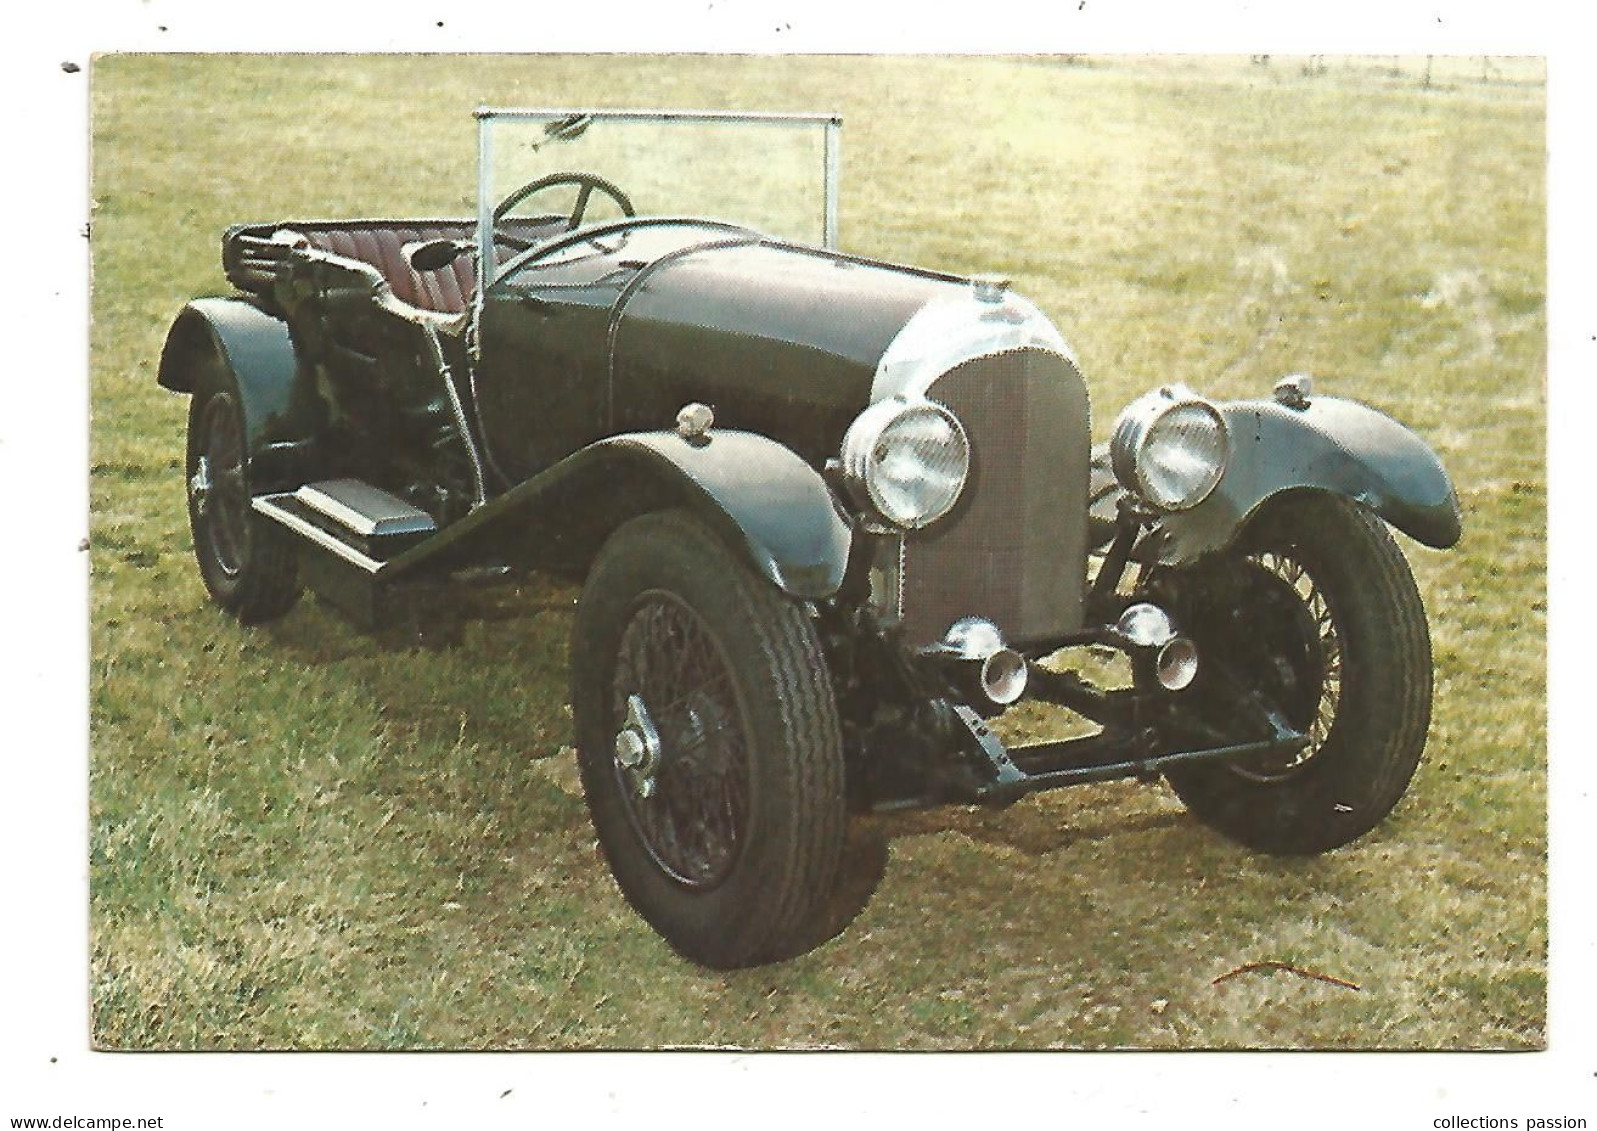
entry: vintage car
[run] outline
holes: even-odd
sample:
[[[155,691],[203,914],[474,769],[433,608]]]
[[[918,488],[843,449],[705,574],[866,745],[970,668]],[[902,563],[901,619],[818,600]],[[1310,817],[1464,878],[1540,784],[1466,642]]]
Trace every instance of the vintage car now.
[[[864,259],[836,248],[840,121],[835,115],[479,109],[475,218],[249,222],[224,233],[222,266],[238,294],[189,302],[168,332],[158,383],[191,396],[185,477],[197,567],[214,602],[247,625],[284,615],[305,586],[367,628],[418,623],[457,587],[540,572],[581,582],[570,645],[570,699],[581,778],[597,836],[623,895],[682,956],[718,969],[786,959],[831,938],[870,894],[840,897],[859,865],[855,833],[870,813],[941,804],[1005,805],[1039,790],[1117,778],[1165,779],[1200,821],[1259,851],[1304,855],[1342,846],[1381,822],[1408,787],[1426,739],[1433,691],[1429,636],[1422,600],[1388,525],[1433,548],[1453,546],[1462,531],[1456,492],[1432,450],[1389,417],[1286,376],[1257,399],[1217,403],[1177,383],[1135,398],[1094,451],[1085,383],[1072,350],[1049,319],[1005,283]],[[1090,724],[1083,735],[1008,749],[992,721],[1023,699],[1057,705]],[[1124,675],[1090,680],[1111,656]]]

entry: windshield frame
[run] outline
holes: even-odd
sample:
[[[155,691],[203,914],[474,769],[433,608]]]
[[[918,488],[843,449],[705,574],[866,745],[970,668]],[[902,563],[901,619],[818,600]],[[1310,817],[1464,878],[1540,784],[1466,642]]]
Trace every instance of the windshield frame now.
[[[505,120],[558,121],[579,117],[622,122],[729,122],[786,126],[811,125],[823,128],[823,246],[837,251],[838,223],[838,198],[842,117],[835,113],[643,109],[537,108],[500,108],[481,106],[476,110],[478,151],[477,203],[477,294],[480,298],[504,271],[492,255],[481,252],[494,246],[493,210],[497,202],[491,197],[492,169],[492,122]]]

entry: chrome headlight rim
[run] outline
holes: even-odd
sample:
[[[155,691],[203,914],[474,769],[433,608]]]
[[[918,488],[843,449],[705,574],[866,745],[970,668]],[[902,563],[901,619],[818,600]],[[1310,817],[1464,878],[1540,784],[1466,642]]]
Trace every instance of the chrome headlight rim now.
[[[968,436],[957,416],[944,405],[923,397],[894,396],[872,404],[852,422],[842,442],[840,465],[845,483],[855,502],[892,527],[912,531],[931,526],[953,510],[962,495],[970,473],[971,451]],[[915,456],[902,450],[905,443],[915,446],[914,428],[928,426],[945,428],[941,441],[947,445],[941,455],[950,467],[927,467],[919,485],[927,490],[920,506],[912,505],[908,497],[914,485],[901,479],[890,483],[883,469],[889,465],[889,457],[898,455],[897,463]]]
[[[1171,513],[1192,509],[1209,497],[1222,479],[1230,457],[1229,430],[1224,416],[1213,402],[1182,385],[1167,385],[1138,397],[1122,411],[1113,430],[1110,447],[1112,467],[1120,484],[1157,511]],[[1179,414],[1204,417],[1211,431],[1205,442],[1212,448],[1212,457],[1196,465],[1197,478],[1181,492],[1163,489],[1153,475],[1148,454],[1162,437],[1160,425],[1167,425]],[[1184,441],[1164,439],[1166,443],[1180,444]]]

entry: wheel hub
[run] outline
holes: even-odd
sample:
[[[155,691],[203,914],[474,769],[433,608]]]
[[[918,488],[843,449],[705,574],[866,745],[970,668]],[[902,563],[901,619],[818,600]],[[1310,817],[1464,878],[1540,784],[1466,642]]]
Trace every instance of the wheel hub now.
[[[241,425],[230,396],[218,392],[207,402],[201,422],[194,469],[187,483],[192,514],[198,525],[195,532],[217,571],[225,578],[235,578],[250,562],[250,501],[245,469],[246,453]]]
[[[198,457],[196,470],[189,481],[189,492],[197,514],[203,517],[207,515],[214,486],[210,471],[209,458],[203,454]]]
[[[645,800],[654,795],[661,751],[661,740],[641,695],[628,696],[626,720],[614,739],[614,754],[617,767],[629,784],[636,796]]]

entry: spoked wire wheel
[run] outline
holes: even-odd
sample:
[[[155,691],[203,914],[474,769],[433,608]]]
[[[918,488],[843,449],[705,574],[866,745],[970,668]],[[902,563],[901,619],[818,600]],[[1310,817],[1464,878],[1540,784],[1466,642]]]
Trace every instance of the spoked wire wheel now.
[[[199,415],[196,461],[188,479],[189,502],[196,521],[197,548],[210,556],[218,572],[227,579],[236,579],[248,561],[250,553],[250,502],[245,477],[245,445],[237,407],[228,393],[217,393],[207,398]]]
[[[1241,843],[1264,851],[1294,854],[1324,852],[1364,835],[1391,811],[1408,787],[1422,753],[1430,718],[1433,677],[1426,615],[1407,563],[1384,523],[1367,509],[1337,495],[1306,492],[1279,498],[1248,526],[1234,555],[1170,578],[1201,656],[1200,676],[1189,691],[1190,709],[1233,729],[1262,709],[1307,737],[1306,745],[1290,755],[1172,765],[1165,775],[1195,816]]]
[[[229,377],[207,374],[192,397],[189,415],[185,486],[195,556],[201,577],[212,599],[244,623],[259,623],[279,617],[292,607],[301,592],[294,549],[263,527],[266,520],[252,512],[249,444],[237,392]]]
[[[657,590],[645,593],[622,635],[613,683],[617,734],[627,729],[627,709],[641,713],[640,723],[654,727],[659,745],[654,765],[627,766],[618,756],[615,771],[628,814],[643,845],[664,872],[688,888],[709,889],[723,882],[736,863],[746,835],[749,812],[749,741],[747,720],[738,702],[727,659],[700,616],[674,594]]]
[[[625,898],[680,954],[705,966],[729,968],[774,961],[811,949],[835,933],[833,910],[848,829],[841,733],[827,662],[810,612],[750,569],[705,523],[679,510],[635,518],[610,536],[589,573],[572,627],[571,702],[584,792],[603,853]]]
[[[1259,574],[1243,591],[1243,600],[1254,605],[1247,618],[1252,628],[1244,645],[1249,655],[1242,661],[1250,683],[1282,711],[1284,721],[1307,736],[1308,744],[1292,754],[1232,763],[1234,773],[1260,782],[1282,781],[1305,766],[1326,745],[1336,721],[1342,698],[1342,635],[1325,589],[1288,550],[1252,554],[1245,560]]]

